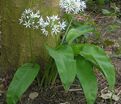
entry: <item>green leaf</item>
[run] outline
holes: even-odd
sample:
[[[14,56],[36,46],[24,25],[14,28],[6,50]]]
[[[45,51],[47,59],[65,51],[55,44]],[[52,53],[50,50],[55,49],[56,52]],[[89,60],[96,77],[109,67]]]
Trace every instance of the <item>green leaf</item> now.
[[[78,27],[80,28],[74,28],[70,29],[66,37],[66,41],[70,44],[71,43],[77,38],[82,35],[86,34],[93,31],[95,29],[91,26],[87,25],[83,25],[83,26]]]
[[[75,54],[79,54],[85,58],[87,60],[91,62],[96,65],[100,70],[101,68],[101,70],[105,76],[109,84],[109,88],[112,90],[114,88],[115,82],[115,69],[113,65],[112,65],[110,60],[108,56],[105,54],[104,50],[97,46],[88,44],[81,44],[73,46],[73,49]]]
[[[12,78],[12,82],[11,82],[7,92],[7,104],[16,104],[18,100],[19,100],[22,95],[27,89],[31,84],[37,75],[39,71],[40,67],[38,64],[27,63],[23,65],[19,68],[17,70],[15,74],[13,80]]]
[[[70,86],[74,80],[76,75],[76,61],[74,60],[74,56],[72,48],[69,46],[60,46],[60,47],[56,49],[51,49],[53,48],[46,47],[49,52],[50,56],[54,59],[59,73],[61,80],[66,91],[67,90],[68,90]]]
[[[92,63],[91,63],[83,58],[83,57],[78,56],[76,59],[77,65],[77,76],[79,79],[81,84],[86,98],[87,104],[94,104],[95,100],[96,100],[97,92],[98,89],[96,77],[93,70],[93,66]]]

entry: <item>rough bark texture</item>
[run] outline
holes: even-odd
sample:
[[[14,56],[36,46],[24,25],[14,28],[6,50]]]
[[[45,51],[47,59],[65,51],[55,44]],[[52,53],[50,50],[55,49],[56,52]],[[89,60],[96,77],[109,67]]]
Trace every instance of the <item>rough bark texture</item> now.
[[[41,62],[45,62],[45,59],[47,62],[48,55],[44,45],[45,45],[45,43],[49,44],[51,47],[55,47],[57,43],[57,37],[51,37],[53,36],[47,37],[42,36],[41,32],[36,30],[33,31],[25,28],[19,24],[19,20],[18,20],[20,17],[25,8],[30,8],[40,10],[41,15],[45,16],[48,15],[58,14],[59,10],[58,5],[58,0],[18,0],[0,0],[0,14],[1,24],[0,31],[2,32],[1,37],[2,35],[2,39],[0,43],[2,43],[2,47],[0,50],[1,53],[0,58],[0,70],[16,69],[18,66],[26,62],[29,62],[30,60],[30,51],[29,38],[29,34],[32,34],[32,48],[35,59],[40,61]]]

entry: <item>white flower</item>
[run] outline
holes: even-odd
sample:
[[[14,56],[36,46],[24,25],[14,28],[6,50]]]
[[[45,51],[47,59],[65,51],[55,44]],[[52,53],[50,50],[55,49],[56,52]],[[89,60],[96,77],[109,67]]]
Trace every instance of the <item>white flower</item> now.
[[[23,12],[21,16],[21,18],[26,18],[26,14]]]
[[[44,28],[41,29],[41,30],[44,35],[47,36],[48,35],[48,31]]]
[[[27,14],[31,13],[32,11],[30,8],[29,9],[25,9],[24,13]]]
[[[35,13],[31,12],[33,13],[30,14],[31,18],[39,18],[40,16],[39,12]]]
[[[39,25],[38,26],[38,22],[37,24],[39,17],[40,19],[40,15],[39,11],[35,12],[34,12],[30,9],[25,9],[25,10],[22,14],[20,20],[19,18],[20,24],[22,24],[27,28],[32,28],[37,29]]]
[[[23,24],[26,28],[30,28],[31,26],[31,25],[30,21],[25,21],[25,23]]]
[[[42,27],[47,27],[49,24],[50,23],[46,21],[44,22]]]
[[[80,6],[81,11],[84,11],[85,7],[86,9],[86,5],[85,1],[81,1]]]
[[[59,25],[54,25],[52,29],[52,36],[53,34],[57,35],[57,33],[60,33]]]
[[[57,16],[59,15],[54,15],[49,18],[53,21],[55,21],[61,19]]]
[[[60,26],[60,30],[65,30],[66,24],[66,22],[64,20],[61,24],[59,21]]]
[[[37,25],[32,28],[36,29],[39,29],[39,26]]]
[[[50,17],[48,16],[46,17],[48,22],[50,22]]]
[[[23,23],[23,19],[21,17],[19,20],[20,25],[21,24]]]
[[[44,28],[48,26],[49,24],[49,22],[47,21],[43,21],[45,20],[41,17],[38,22],[40,27]]]
[[[66,13],[72,13],[77,14],[82,11],[84,11],[85,7],[86,9],[86,5],[85,1],[79,0],[60,0],[60,3],[59,4],[61,8],[65,10]]]
[[[42,17],[38,19],[40,20],[38,22],[41,27],[44,23],[44,21]]]

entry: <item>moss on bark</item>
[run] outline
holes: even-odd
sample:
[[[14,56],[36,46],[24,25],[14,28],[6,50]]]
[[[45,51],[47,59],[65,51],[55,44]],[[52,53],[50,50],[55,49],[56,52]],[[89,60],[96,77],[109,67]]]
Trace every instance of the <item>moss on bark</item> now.
[[[23,26],[19,25],[19,23],[18,19],[20,18],[21,14],[25,8],[30,8],[40,10],[41,15],[45,16],[47,15],[51,15],[55,14],[55,15],[59,13],[59,9],[57,3],[58,5],[58,0],[30,0],[32,1],[24,0],[0,0],[1,2],[1,4],[0,9],[2,10],[0,14],[2,17],[2,29],[1,27],[2,35],[2,46],[0,60],[0,70],[16,69],[18,66],[26,62],[29,62],[30,60],[30,51],[29,38],[29,34],[33,35],[32,36],[32,47],[33,55],[35,58],[35,60],[38,60],[43,63],[43,62],[47,61],[48,55],[44,45],[45,45],[45,43],[49,44],[51,47],[55,47],[58,42],[58,37],[51,37],[53,36],[46,37],[42,36],[41,32],[36,30],[33,30],[25,29]]]

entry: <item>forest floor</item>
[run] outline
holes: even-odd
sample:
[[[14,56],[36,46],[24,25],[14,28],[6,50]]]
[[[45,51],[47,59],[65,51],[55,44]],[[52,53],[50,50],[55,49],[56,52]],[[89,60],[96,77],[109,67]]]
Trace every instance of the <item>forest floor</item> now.
[[[83,92],[78,83],[75,84],[74,83],[68,93],[66,93],[61,85],[57,84],[54,85],[56,86],[52,86],[48,88],[40,88],[36,85],[32,85],[28,90],[22,97],[19,103],[20,104],[86,104]],[[121,47],[121,23],[119,27],[114,30],[110,30],[113,28],[107,27],[111,24],[115,22],[110,18],[98,16],[96,16],[96,20],[98,24],[102,27],[101,34],[101,41],[103,41],[103,44],[107,46],[104,47],[107,53],[109,54],[112,59],[112,61],[116,68],[116,82],[115,93],[114,97],[112,101],[112,104],[121,104],[121,55],[120,51]],[[109,93],[107,89],[107,83],[100,73],[97,74],[99,85],[100,86],[99,89],[98,96],[95,104],[111,104],[110,101],[111,101],[108,96]],[[4,89],[3,84],[0,83],[0,104],[6,104],[5,101],[5,91],[2,89]],[[5,80],[8,78],[1,77],[0,80],[1,81]],[[108,29],[109,31],[106,30]]]

